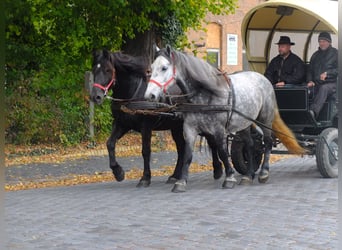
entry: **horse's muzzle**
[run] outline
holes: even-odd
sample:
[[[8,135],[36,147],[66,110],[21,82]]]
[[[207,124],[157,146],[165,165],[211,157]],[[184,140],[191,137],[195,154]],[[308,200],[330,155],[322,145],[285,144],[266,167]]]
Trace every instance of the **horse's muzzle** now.
[[[91,95],[91,100],[95,103],[99,105],[103,103],[104,99],[104,94],[102,92],[98,91],[93,91]]]

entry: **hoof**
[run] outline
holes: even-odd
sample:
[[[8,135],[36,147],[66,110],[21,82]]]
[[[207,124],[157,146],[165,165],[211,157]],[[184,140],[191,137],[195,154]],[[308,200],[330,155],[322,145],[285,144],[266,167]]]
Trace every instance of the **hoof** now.
[[[239,185],[251,185],[253,183],[253,179],[250,177],[246,176],[242,176],[241,181],[240,179]]]
[[[121,167],[117,168],[116,168],[112,171],[116,180],[119,182],[123,181],[125,178],[125,173]]]
[[[222,185],[222,188],[225,189],[233,189],[235,186],[237,182],[237,181],[233,175],[229,176],[231,177],[226,177]]]
[[[137,188],[144,187],[150,187],[148,186],[152,183],[151,182],[150,180],[141,179],[137,185],[136,186]]]
[[[223,174],[223,171],[221,165],[219,168],[214,169],[214,171],[213,176],[215,180],[217,180],[221,178]]]
[[[266,183],[268,181],[269,177],[269,171],[264,171],[260,173],[258,177],[259,184],[260,183]]]
[[[186,182],[183,180],[179,181],[177,181],[174,186],[172,190],[172,192],[177,193],[186,192]]]
[[[166,184],[174,184],[179,180],[176,178],[171,176],[167,179]]]

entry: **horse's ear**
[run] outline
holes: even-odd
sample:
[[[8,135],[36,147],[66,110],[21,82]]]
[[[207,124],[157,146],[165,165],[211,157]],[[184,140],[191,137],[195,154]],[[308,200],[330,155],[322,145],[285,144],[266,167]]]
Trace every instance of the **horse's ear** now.
[[[110,61],[113,66],[114,64],[114,54],[109,52],[109,61]]]
[[[92,50],[92,54],[93,58],[96,58],[99,54],[99,53],[95,48]]]
[[[109,59],[110,57],[110,53],[107,49],[103,49],[103,54],[104,58]]]
[[[166,45],[166,51],[168,56],[171,57],[171,55],[172,49],[170,45]]]
[[[154,43],[153,46],[154,53],[156,53],[160,51],[160,49],[157,45],[157,44]]]

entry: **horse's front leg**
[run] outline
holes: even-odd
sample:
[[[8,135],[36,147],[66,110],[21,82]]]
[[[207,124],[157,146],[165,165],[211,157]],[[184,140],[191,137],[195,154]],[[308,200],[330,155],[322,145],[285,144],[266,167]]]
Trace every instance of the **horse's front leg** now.
[[[126,134],[129,130],[120,126],[114,121],[112,127],[112,132],[106,143],[109,157],[110,167],[112,170],[114,176],[117,181],[123,181],[125,178],[125,172],[116,160],[116,152],[115,154],[116,144],[117,140],[121,138],[124,134]]]
[[[225,172],[226,176],[222,185],[222,188],[226,189],[229,188],[234,188],[235,185],[237,181],[236,180],[234,175],[234,171],[229,161],[228,142],[228,137],[223,133],[217,135],[213,138],[216,143],[218,151],[218,155],[221,160],[223,163],[225,168]],[[224,127],[223,129],[219,131],[224,131]]]
[[[260,172],[259,171],[258,181],[261,183],[265,183],[268,181],[269,177],[269,162],[272,148],[272,144],[273,140],[272,141],[271,133],[268,131],[264,131],[264,140],[265,150],[264,157]]]
[[[169,177],[166,183],[171,184],[173,184],[181,178],[182,164],[183,166],[184,156],[184,150],[185,142],[183,134],[183,127],[181,126],[177,128],[171,130],[171,133],[176,145],[177,151],[178,156],[177,161],[173,174],[170,176]]]
[[[218,151],[218,149],[216,143],[210,142],[208,140],[208,144],[210,148],[212,154],[213,170],[213,176],[215,180],[217,180],[221,178],[223,173],[222,164],[219,158]]]
[[[194,145],[196,138],[197,134],[194,129],[188,126],[184,126],[184,136],[185,138],[184,155],[182,167],[181,176],[180,178],[174,185],[172,192],[178,193],[181,192],[185,192],[188,178],[189,167],[192,161],[193,151]]]

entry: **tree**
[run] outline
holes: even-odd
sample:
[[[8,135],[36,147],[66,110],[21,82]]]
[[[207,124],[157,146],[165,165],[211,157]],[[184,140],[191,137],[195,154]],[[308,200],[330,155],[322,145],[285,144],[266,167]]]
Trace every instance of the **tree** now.
[[[29,135],[28,131],[33,129],[27,124],[35,124],[32,119],[40,119],[39,124],[44,122],[49,116],[49,124],[56,115],[59,123],[53,123],[54,129],[49,132],[49,138],[73,137],[72,142],[83,139],[81,130],[84,117],[87,109],[83,91],[84,72],[91,68],[91,53],[93,49],[106,48],[114,51],[121,50],[128,54],[148,56],[152,61],[153,51],[153,45],[163,46],[167,43],[179,47],[184,46],[185,32],[190,28],[197,29],[201,27],[201,23],[208,12],[215,14],[228,14],[234,11],[237,0],[111,0],[104,1],[88,0],[5,0],[6,42],[6,102],[9,112],[7,120],[7,135],[12,134],[14,139],[18,134]],[[44,129],[36,129],[34,134],[25,141],[40,141],[43,136]],[[50,109],[38,108],[34,110],[28,108],[37,105],[47,105]],[[32,112],[32,116],[24,115],[28,113]]]
[[[237,0],[128,0],[111,0],[107,1],[83,0],[35,0],[17,1],[5,0],[6,4],[8,25],[6,30],[10,45],[12,40],[23,46],[29,43],[35,48],[34,57],[43,57],[55,51],[71,58],[79,57],[83,58],[88,56],[93,48],[106,47],[113,50],[121,49],[134,54],[147,54],[153,43],[163,44],[167,42],[175,46],[179,40],[189,28],[198,29],[208,11],[214,14],[228,14],[234,11]]]

